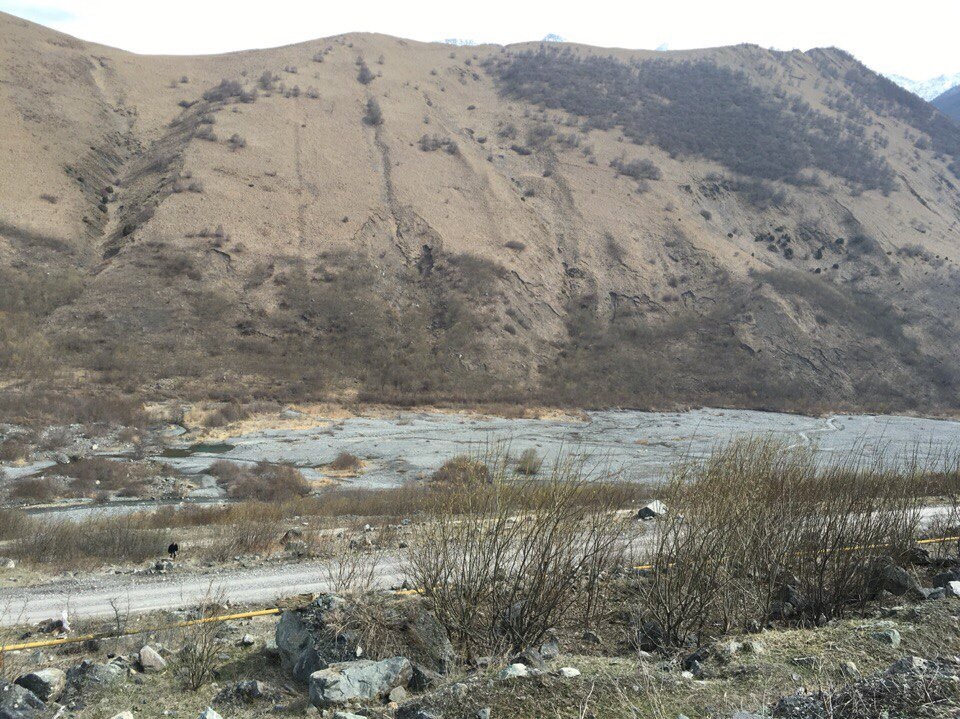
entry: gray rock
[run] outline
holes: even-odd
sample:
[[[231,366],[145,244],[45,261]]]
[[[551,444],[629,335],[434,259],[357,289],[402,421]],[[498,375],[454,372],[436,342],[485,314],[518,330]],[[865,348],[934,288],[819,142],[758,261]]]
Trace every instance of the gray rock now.
[[[908,656],[902,658],[891,664],[886,671],[886,674],[891,675],[900,674],[922,670],[927,667],[927,662],[922,658],[914,656]]]
[[[491,710],[488,706],[477,711],[475,715],[476,719],[490,719],[491,715]]]
[[[402,686],[397,686],[391,690],[388,694],[388,700],[391,702],[401,703],[401,702],[405,701],[408,695],[406,689]]]
[[[654,500],[638,510],[635,518],[639,520],[651,520],[666,514],[667,508],[665,504],[659,500]]]
[[[112,685],[122,680],[127,675],[127,669],[114,662],[102,664],[96,663],[89,660],[85,660],[67,671],[67,682],[70,686],[80,689],[88,685]]]
[[[540,656],[546,661],[550,661],[557,658],[560,652],[560,645],[556,633],[551,630],[544,641],[539,648]]]
[[[895,596],[906,596],[919,599],[924,598],[920,585],[912,574],[903,568],[891,563],[885,563],[875,571],[872,583],[873,591],[886,591]]]
[[[363,660],[333,664],[310,675],[309,690],[311,703],[318,708],[326,708],[347,703],[354,700],[369,700],[381,698],[390,692],[394,687],[405,686],[410,680],[413,672],[411,663],[405,657],[396,657],[380,661]]]
[[[115,715],[110,719],[133,719],[133,714],[131,710],[126,710]]]
[[[243,647],[250,647],[255,645],[256,641],[254,637],[250,634],[244,634],[242,638],[239,641],[239,645]]]
[[[901,641],[900,633],[895,629],[892,628],[872,633],[871,636],[875,640],[895,648],[899,646]]]
[[[154,673],[162,671],[166,668],[167,664],[166,660],[151,646],[145,645],[140,650],[138,654],[138,660],[140,665],[144,672],[150,673]]]
[[[261,700],[278,700],[281,696],[280,692],[271,685],[255,680],[242,680],[226,687],[216,695],[214,703],[224,703],[233,702],[248,703]]]
[[[199,714],[199,719],[224,719],[217,712],[210,707],[208,707]]]
[[[525,665],[528,667],[542,670],[547,666],[543,658],[537,650],[533,648],[529,648],[513,657],[512,662]]]
[[[529,676],[530,672],[528,668],[525,664],[518,663],[514,663],[505,668],[498,673],[498,678],[502,680],[507,680],[519,678],[524,678]]]
[[[29,690],[43,702],[57,701],[62,695],[66,685],[66,673],[59,668],[46,668],[17,677],[15,683]]]
[[[367,717],[349,712],[336,712],[333,716],[334,719],[368,719]]]
[[[38,719],[47,707],[33,692],[19,685],[0,679],[0,719]]]
[[[327,661],[319,655],[315,640],[316,634],[324,629],[322,625],[318,627],[312,616],[300,611],[283,611],[276,628],[276,644],[283,668],[292,674],[295,679],[306,684],[314,672],[327,666]]]
[[[15,569],[17,565],[15,560],[11,558],[5,557],[0,557],[0,569],[9,570]]]
[[[562,667],[556,671],[558,676],[569,679],[574,678],[581,676],[581,671],[573,667]]]

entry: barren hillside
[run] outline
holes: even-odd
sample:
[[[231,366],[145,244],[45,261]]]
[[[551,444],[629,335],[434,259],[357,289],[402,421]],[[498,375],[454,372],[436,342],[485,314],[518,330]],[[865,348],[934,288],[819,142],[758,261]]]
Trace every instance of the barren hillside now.
[[[156,397],[356,397],[397,402],[527,400],[584,405],[676,406],[689,403],[788,408],[956,409],[960,375],[960,272],[956,263],[960,234],[960,127],[837,49],[779,53],[748,46],[671,53],[610,50],[563,44],[462,48],[360,33],[281,48],[205,57],[144,57],[80,41],[0,14],[0,362],[8,396],[32,388]]]

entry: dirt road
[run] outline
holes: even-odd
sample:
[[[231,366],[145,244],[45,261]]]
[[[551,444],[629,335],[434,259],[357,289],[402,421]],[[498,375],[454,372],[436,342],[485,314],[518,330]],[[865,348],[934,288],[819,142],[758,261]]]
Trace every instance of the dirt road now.
[[[220,593],[234,603],[268,604],[283,597],[310,592],[320,592],[330,588],[322,564],[315,562],[302,562],[274,566],[177,575],[176,570],[163,575],[110,575],[72,584],[61,581],[20,590],[5,590],[0,597],[0,625],[35,623],[47,618],[58,618],[65,609],[70,619],[113,616],[115,604],[120,611],[131,614],[195,606],[209,593]],[[402,582],[402,571],[398,560],[384,561],[377,569],[378,584],[387,587]]]

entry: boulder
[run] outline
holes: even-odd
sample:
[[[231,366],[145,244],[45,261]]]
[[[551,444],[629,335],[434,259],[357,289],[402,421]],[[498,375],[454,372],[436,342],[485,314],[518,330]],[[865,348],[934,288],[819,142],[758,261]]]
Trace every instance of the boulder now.
[[[102,664],[93,662],[89,660],[84,660],[78,665],[68,670],[66,676],[68,685],[80,689],[88,685],[112,685],[122,680],[127,673],[126,669],[115,662]]]
[[[342,616],[333,621],[331,613],[350,612],[350,607],[343,598],[327,595],[308,607],[285,611],[278,622],[276,632],[276,645],[283,667],[300,682],[307,683],[313,673],[332,664],[352,661],[361,657],[363,653],[357,633],[341,631],[337,628],[343,625]],[[444,627],[419,599],[404,598],[400,600],[388,599],[379,609],[383,628],[393,634],[398,643],[405,646],[404,654],[431,671],[448,672],[456,663],[456,654]]]
[[[63,670],[56,668],[43,669],[20,676],[15,680],[16,684],[29,690],[43,702],[57,701],[62,695],[66,685],[66,674]]]
[[[423,691],[440,682],[443,678],[441,674],[419,664],[413,664],[412,677],[408,686],[415,691]]]
[[[960,582],[960,571],[955,570],[951,570],[936,574],[933,579],[933,585],[936,587],[947,587],[952,582],[956,581]]]
[[[891,664],[886,671],[886,675],[893,675],[906,673],[916,671],[921,671],[926,668],[927,662],[922,658],[915,656],[908,656],[902,658]]]
[[[498,678],[502,680],[508,680],[528,677],[530,674],[529,668],[525,664],[515,663],[504,668],[498,675]]]
[[[512,663],[527,665],[527,667],[541,670],[546,668],[546,664],[539,651],[533,648],[529,648],[518,654],[513,657]]]
[[[542,644],[540,645],[539,650],[540,656],[546,661],[550,661],[557,658],[560,653],[560,647],[558,639],[554,631],[550,630]]]
[[[327,666],[328,662],[321,654],[317,646],[318,635],[326,629],[321,619],[302,610],[289,610],[283,612],[276,628],[276,644],[283,668],[292,674],[297,681],[307,683],[314,672]]]
[[[395,687],[407,685],[412,676],[412,666],[409,660],[404,657],[395,657],[379,661],[365,660],[337,663],[313,673],[309,679],[309,693],[311,703],[318,708],[326,708],[344,704],[356,700],[371,700],[383,698]]]
[[[146,645],[139,650],[138,657],[139,664],[143,671],[149,673],[160,672],[166,668],[167,663],[153,647]]]
[[[261,700],[279,700],[282,694],[271,685],[255,680],[243,680],[227,686],[216,695],[213,703],[249,703]]]
[[[921,599],[925,598],[917,579],[907,570],[888,561],[884,560],[875,568],[871,583],[871,591],[876,594],[883,590],[895,596],[907,596],[914,599]]]
[[[0,719],[38,719],[47,707],[35,694],[25,687],[0,679]]]
[[[899,646],[901,641],[900,633],[895,629],[892,628],[872,633],[871,636],[875,640],[895,648]]]
[[[635,517],[638,520],[648,521],[664,515],[667,511],[667,508],[665,504],[659,500],[655,500],[639,509]]]

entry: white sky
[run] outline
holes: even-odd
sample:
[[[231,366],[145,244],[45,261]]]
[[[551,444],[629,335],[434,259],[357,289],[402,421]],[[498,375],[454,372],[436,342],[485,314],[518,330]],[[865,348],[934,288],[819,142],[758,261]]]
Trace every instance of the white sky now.
[[[140,53],[199,54],[280,45],[353,31],[372,31],[425,41],[459,38],[502,44],[539,39],[551,32],[573,42],[610,47],[683,49],[749,42],[779,49],[837,46],[846,49],[877,71],[898,74],[917,80],[960,71],[960,0],[917,0],[894,2],[887,0],[802,0],[790,4],[769,0],[669,0],[621,2],[590,0],[571,3],[522,0],[482,0],[470,3],[454,0],[272,0],[265,2],[206,0],[0,0],[0,9],[78,37]]]

